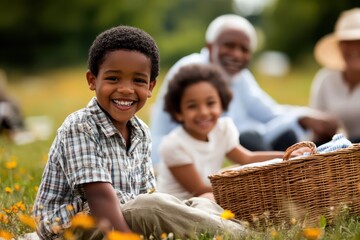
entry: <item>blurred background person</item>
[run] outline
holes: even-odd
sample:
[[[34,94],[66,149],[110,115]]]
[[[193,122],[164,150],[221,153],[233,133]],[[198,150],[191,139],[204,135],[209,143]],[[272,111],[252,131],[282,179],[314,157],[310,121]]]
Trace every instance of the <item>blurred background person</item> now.
[[[14,98],[10,97],[7,91],[7,80],[6,75],[4,71],[0,70],[0,134],[5,135],[11,139],[15,138],[16,133],[24,130],[24,123],[19,104],[15,100]]]
[[[330,115],[304,107],[298,107],[279,104],[266,93],[258,84],[248,67],[253,53],[257,45],[257,39],[256,32],[253,26],[246,18],[233,14],[225,14],[214,19],[209,25],[206,31],[205,38],[206,43],[199,53],[194,53],[180,59],[168,72],[164,79],[155,103],[152,109],[150,124],[153,141],[152,158],[155,165],[159,162],[158,147],[162,138],[177,126],[177,125],[164,110],[164,96],[167,90],[168,83],[181,66],[193,63],[213,63],[219,66],[225,73],[227,82],[233,94],[233,98],[228,109],[224,114],[233,120],[240,133],[240,145],[252,151],[266,151],[277,150],[282,151],[296,142],[306,139],[309,131],[320,138],[330,140],[337,130],[337,123]]]
[[[314,52],[315,58],[322,67],[315,76],[312,85],[310,99],[310,106],[316,109],[330,113],[337,117],[341,122],[343,130],[351,142],[358,143],[360,140],[360,84],[360,8],[354,8],[342,12],[339,17],[336,23],[334,32],[322,37],[315,46]],[[322,139],[317,140],[322,141]]]

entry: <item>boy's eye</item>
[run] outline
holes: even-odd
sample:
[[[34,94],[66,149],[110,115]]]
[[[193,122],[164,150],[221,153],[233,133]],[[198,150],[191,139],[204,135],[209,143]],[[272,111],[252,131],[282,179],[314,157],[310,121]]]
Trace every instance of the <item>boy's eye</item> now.
[[[188,109],[195,109],[196,108],[196,104],[190,104],[185,107]]]
[[[213,101],[209,101],[208,104],[210,106],[215,104],[217,102]]]
[[[133,80],[137,83],[143,83],[147,84],[148,83],[147,80],[141,78],[137,78]]]
[[[104,79],[111,81],[116,81],[119,79],[116,77],[107,77]]]

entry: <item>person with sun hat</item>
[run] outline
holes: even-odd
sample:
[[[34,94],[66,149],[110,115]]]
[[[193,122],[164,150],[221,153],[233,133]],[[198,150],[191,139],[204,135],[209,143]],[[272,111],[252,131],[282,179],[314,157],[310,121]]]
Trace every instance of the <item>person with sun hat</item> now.
[[[360,126],[359,122],[360,116],[360,110],[359,106],[360,98],[360,8],[354,8],[342,12],[339,17],[336,23],[334,32],[322,37],[315,46],[314,51],[315,58],[322,67],[316,74],[312,84],[310,99],[310,106],[315,109],[329,113],[337,117],[341,124],[344,132],[351,142],[356,143],[360,142]]]

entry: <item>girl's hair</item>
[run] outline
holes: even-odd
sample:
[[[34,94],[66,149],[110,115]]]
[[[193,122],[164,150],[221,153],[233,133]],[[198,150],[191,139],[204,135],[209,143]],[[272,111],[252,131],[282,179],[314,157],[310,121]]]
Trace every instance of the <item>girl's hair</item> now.
[[[227,111],[230,102],[232,98],[232,93],[225,80],[226,79],[221,69],[217,66],[213,64],[192,64],[181,67],[170,81],[169,80],[168,89],[165,98],[164,110],[169,113],[171,117],[174,121],[179,122],[176,117],[176,114],[181,112],[180,106],[181,102],[185,89],[194,84],[202,82],[207,82],[214,86],[218,92],[221,102],[223,111]]]

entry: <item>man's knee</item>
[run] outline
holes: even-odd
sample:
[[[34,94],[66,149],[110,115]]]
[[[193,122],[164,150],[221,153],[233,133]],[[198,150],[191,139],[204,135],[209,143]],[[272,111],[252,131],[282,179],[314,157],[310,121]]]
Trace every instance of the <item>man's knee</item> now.
[[[280,151],[284,151],[289,147],[294,144],[298,141],[297,138],[296,134],[292,130],[288,130],[278,136],[272,143],[271,145],[272,145],[273,150]]]
[[[266,151],[270,149],[266,146],[266,145],[262,136],[258,132],[254,131],[246,131],[242,133],[241,132],[239,139],[240,144],[247,149],[251,151]]]

